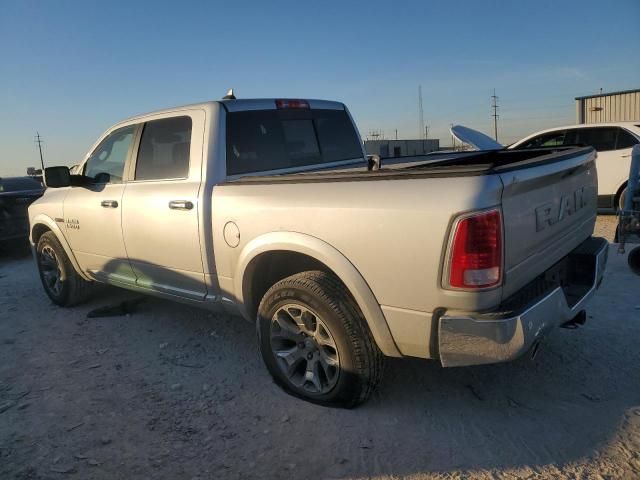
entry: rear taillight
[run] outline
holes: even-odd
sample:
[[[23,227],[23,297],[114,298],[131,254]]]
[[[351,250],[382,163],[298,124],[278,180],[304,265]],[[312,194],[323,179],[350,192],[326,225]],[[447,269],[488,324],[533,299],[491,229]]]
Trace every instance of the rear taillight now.
[[[310,109],[309,104],[306,100],[288,99],[279,99],[275,101],[277,109]]]
[[[503,256],[502,247],[503,243],[502,234],[501,215],[499,210],[490,210],[462,218],[456,222],[450,253],[449,276],[449,287],[470,289],[485,288],[498,285],[502,279],[502,262]]]

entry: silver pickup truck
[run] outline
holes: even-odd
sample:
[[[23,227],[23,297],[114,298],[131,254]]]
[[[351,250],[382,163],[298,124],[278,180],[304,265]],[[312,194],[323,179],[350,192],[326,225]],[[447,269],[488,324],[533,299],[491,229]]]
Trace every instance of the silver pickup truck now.
[[[545,334],[556,326],[583,324],[585,305],[600,283],[607,258],[607,241],[592,237],[596,215],[597,177],[593,148],[551,148],[451,153],[391,159],[368,158],[346,106],[332,101],[280,99],[237,99],[233,97],[133,117],[110,128],[101,136],[72,175],[66,166],[46,169],[47,193],[30,206],[30,236],[44,290],[56,305],[71,306],[85,298],[93,282],[101,282],[194,305],[236,313],[256,324],[261,354],[274,380],[288,392],[316,403],[350,407],[367,400],[382,376],[384,356],[435,359],[446,367],[507,361],[534,350]]]

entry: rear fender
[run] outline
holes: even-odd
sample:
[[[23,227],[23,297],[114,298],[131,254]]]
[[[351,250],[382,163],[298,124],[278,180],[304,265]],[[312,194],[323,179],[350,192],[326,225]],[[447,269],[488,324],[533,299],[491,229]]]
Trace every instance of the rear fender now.
[[[244,317],[251,321],[256,320],[250,318],[244,306],[244,276],[251,261],[261,254],[272,251],[289,251],[304,254],[317,260],[329,268],[346,286],[361,310],[368,324],[375,341],[382,352],[388,356],[398,357],[402,356],[394,341],[380,306],[365,280],[351,262],[332,246],[318,238],[295,232],[272,232],[255,238],[246,245],[240,254],[234,276],[234,286],[237,305]]]

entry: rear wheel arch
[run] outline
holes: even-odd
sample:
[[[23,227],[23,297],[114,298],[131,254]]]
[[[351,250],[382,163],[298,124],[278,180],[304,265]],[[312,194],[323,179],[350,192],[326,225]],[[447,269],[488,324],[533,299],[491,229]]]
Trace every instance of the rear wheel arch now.
[[[336,274],[325,265],[311,256],[297,252],[284,250],[272,250],[260,254],[253,258],[245,270],[242,287],[245,307],[250,318],[255,318],[260,301],[268,290],[279,281],[290,276],[306,271],[318,270]]]
[[[255,319],[261,299],[270,287],[284,278],[306,271],[318,270],[330,273],[340,280],[362,312],[373,337],[381,351],[388,356],[398,357],[402,356],[395,343],[379,304],[370,288],[353,264],[336,249],[318,238],[303,234],[291,232],[273,232],[254,239],[245,246],[239,257],[234,282],[235,292],[239,307],[246,318],[251,321]],[[273,264],[277,267],[269,269]]]

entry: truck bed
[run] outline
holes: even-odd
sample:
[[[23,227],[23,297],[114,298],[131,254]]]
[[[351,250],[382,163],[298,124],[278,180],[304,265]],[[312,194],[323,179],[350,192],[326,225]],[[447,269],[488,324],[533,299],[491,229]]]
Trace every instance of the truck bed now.
[[[346,166],[338,168],[324,169],[293,173],[260,175],[248,175],[230,179],[224,183],[295,183],[370,180],[387,180],[413,178],[452,177],[497,174],[562,161],[580,156],[593,150],[591,147],[550,147],[537,149],[459,152],[447,152],[422,155],[382,159],[382,167],[378,170],[370,171],[362,160],[355,166]]]
[[[430,312],[443,305],[461,309],[485,309],[495,306],[548,268],[591,235],[595,218],[595,209],[582,208],[578,213],[545,228],[537,226],[536,210],[550,202],[557,213],[563,200],[585,185],[585,200],[595,201],[595,152],[588,148],[550,148],[534,150],[448,153],[383,161],[381,170],[368,171],[365,165],[348,168],[317,170],[312,172],[245,176],[220,183],[213,189],[218,210],[214,210],[214,224],[223,225],[232,218],[217,218],[217,212],[229,211],[251,239],[274,229],[272,218],[277,218],[279,231],[305,232],[336,247],[370,279],[374,290],[382,304]],[[478,292],[459,292],[440,288],[440,275],[454,218],[462,213],[491,208],[499,205],[502,209],[505,247],[504,260],[505,281],[502,287]],[[361,242],[336,227],[344,224],[366,241]],[[384,180],[385,185],[373,187],[367,183]],[[384,252],[384,261],[378,262],[377,252]],[[408,284],[421,288],[398,288]],[[428,286],[423,272],[428,272]]]

